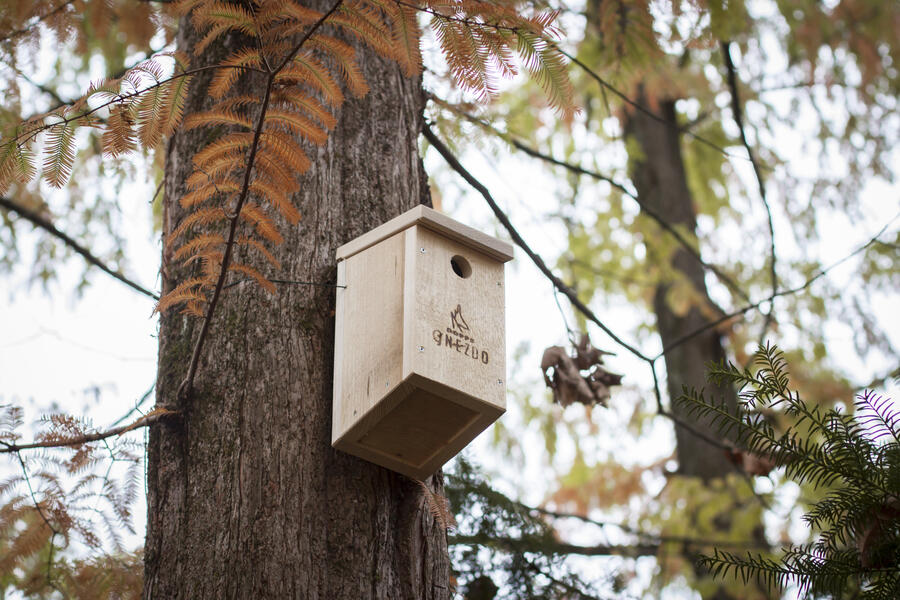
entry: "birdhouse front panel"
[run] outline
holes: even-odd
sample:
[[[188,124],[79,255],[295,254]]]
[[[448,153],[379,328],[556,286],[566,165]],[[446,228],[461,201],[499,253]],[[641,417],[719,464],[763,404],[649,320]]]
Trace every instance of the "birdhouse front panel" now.
[[[332,446],[420,480],[431,475],[505,411],[504,262],[512,258],[511,246],[465,226],[422,205],[339,248],[335,340],[335,365]]]
[[[505,407],[505,364],[504,265],[465,245],[419,225],[408,233],[416,237],[412,244],[418,255],[407,275],[413,283],[405,289],[408,295],[404,317],[404,375],[417,374],[432,381],[446,385],[462,396],[467,396],[504,411]]]

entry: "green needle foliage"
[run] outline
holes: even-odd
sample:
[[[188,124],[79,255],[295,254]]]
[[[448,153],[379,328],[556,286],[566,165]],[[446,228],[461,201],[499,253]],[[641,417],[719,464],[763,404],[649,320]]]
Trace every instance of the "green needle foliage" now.
[[[774,589],[796,584],[803,596],[894,600],[900,596],[900,418],[891,401],[868,391],[857,398],[855,415],[809,405],[790,386],[786,362],[777,346],[760,346],[755,355],[753,369],[743,369],[732,364],[712,365],[708,376],[718,385],[731,384],[740,388],[739,413],[730,412],[723,404],[707,400],[701,391],[686,391],[677,401],[685,404],[694,416],[712,419],[724,436],[733,439],[742,452],[754,454],[784,468],[786,476],[801,484],[806,483],[825,492],[802,518],[818,533],[814,543],[786,548],[780,558],[749,554],[743,556],[715,549],[713,556],[702,557],[699,563],[717,577],[736,576],[745,582],[755,579]],[[779,409],[794,422],[785,432],[779,434],[763,415]]]

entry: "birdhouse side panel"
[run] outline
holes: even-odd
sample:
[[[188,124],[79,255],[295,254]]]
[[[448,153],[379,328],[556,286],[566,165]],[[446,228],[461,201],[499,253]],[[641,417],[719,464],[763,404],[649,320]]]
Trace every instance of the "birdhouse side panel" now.
[[[401,232],[339,263],[339,284],[347,287],[338,289],[336,309],[335,370],[332,441],[337,440],[401,382],[402,376],[404,249],[404,236]]]
[[[404,378],[414,373],[457,391],[463,403],[477,408],[477,402],[486,403],[502,412],[505,408],[506,377],[505,364],[504,268],[502,263],[460,242],[449,239],[422,226],[416,226],[412,251],[407,254],[408,260],[415,260],[413,267],[407,266],[407,278],[412,272],[413,286],[408,282],[405,311]]]

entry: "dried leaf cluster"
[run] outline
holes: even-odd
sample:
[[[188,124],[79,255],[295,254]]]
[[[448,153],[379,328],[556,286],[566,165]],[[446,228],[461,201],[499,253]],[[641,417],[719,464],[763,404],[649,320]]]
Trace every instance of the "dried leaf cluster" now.
[[[544,351],[541,362],[541,368],[546,386],[552,390],[554,401],[566,406],[576,402],[589,406],[597,404],[605,406],[610,397],[610,387],[621,384],[622,376],[608,371],[603,367],[603,355],[610,354],[592,346],[588,337],[585,333],[574,347],[574,352],[571,356],[562,346],[551,346]]]

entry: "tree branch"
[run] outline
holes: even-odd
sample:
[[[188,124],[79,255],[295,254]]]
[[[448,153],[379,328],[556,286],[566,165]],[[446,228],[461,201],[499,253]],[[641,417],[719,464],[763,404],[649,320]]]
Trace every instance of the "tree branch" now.
[[[447,103],[439,102],[444,106],[462,116],[475,124],[487,129],[522,152],[534,158],[559,166],[577,174],[588,176],[599,181],[606,182],[636,202],[642,211],[675,239],[703,268],[711,272],[724,284],[745,301],[750,301],[749,295],[731,278],[714,265],[704,260],[697,249],[674,227],[669,223],[657,212],[643,202],[637,194],[633,193],[624,186],[607,176],[571,163],[557,159],[525,144],[511,135],[504,134],[489,124],[467,113],[455,110]]]
[[[36,212],[22,206],[10,199],[0,196],[0,207],[16,213],[36,227],[44,230],[62,241],[75,252],[84,258],[86,262],[100,269],[135,290],[158,301],[159,296],[106,265],[88,249],[60,230],[48,219]]]
[[[461,164],[445,144],[435,134],[427,123],[423,127],[423,134],[450,166],[455,171],[482,195],[498,219],[518,246],[523,249],[535,265],[553,284],[557,289],[566,296],[579,311],[598,326],[618,344],[639,358],[649,362],[648,358],[637,349],[620,338],[601,321],[578,297],[574,290],[568,286],[553,273],[539,255],[535,253],[525,241],[493,198],[488,189],[482,184],[467,170]]]
[[[489,537],[477,535],[454,535],[448,537],[448,545],[475,545],[519,553],[530,552],[548,555],[553,554],[595,556],[624,556],[628,557],[655,556],[661,544],[611,545],[605,545],[585,546],[565,543],[549,538],[520,538],[493,536]]]
[[[898,212],[869,240],[839,260],[824,268],[801,284],[793,288],[777,292],[760,301],[745,306],[719,318],[679,338],[664,348],[654,359],[658,359],[693,338],[725,322],[758,308],[763,304],[771,301],[778,297],[796,294],[808,288],[811,284],[848,260],[879,241],[878,239],[900,215]]]
[[[23,450],[73,447],[121,435],[130,431],[148,426],[159,421],[175,416],[181,413],[162,408],[158,408],[127,425],[115,427],[103,431],[60,439],[20,444],[11,443],[0,440],[0,454],[13,453],[19,454]]]
[[[2,38],[0,38],[0,44],[1,44],[13,38],[28,32],[35,26],[66,8],[68,6],[74,3],[75,0],[66,0],[58,6],[41,15],[37,15],[31,19],[31,22],[21,29],[11,31]]]
[[[778,282],[776,264],[777,259],[772,211],[767,199],[766,188],[760,166],[747,139],[739,93],[736,70],[730,51],[731,42],[725,40],[720,44],[727,73],[727,77],[731,98],[731,106],[734,120],[739,130],[741,141],[747,153],[755,174],[760,198],[766,211],[770,240],[770,270],[771,286],[773,295],[778,292]],[[759,341],[761,345],[772,320],[773,308],[770,306],[766,314]]]

